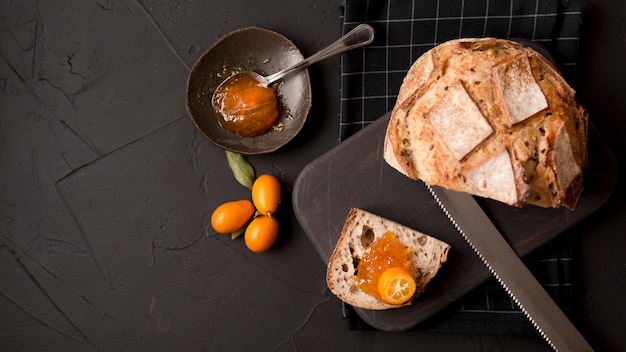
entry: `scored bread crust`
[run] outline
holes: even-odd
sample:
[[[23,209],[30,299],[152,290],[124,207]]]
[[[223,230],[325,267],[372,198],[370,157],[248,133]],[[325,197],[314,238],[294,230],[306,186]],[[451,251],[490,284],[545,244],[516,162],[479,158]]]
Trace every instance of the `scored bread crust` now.
[[[412,299],[401,305],[394,305],[383,302],[364,292],[356,284],[356,275],[358,263],[365,253],[369,244],[382,237],[387,230],[395,234],[396,240],[413,250],[409,257],[411,263],[410,272],[416,283],[416,292],[413,298],[421,294],[439,270],[441,266],[447,259],[450,245],[433,237],[427,235],[390,220],[358,208],[351,208],[348,214],[339,239],[329,261],[326,278],[329,289],[341,300],[355,307],[372,310],[381,310],[400,307],[411,304]]]
[[[422,180],[426,183],[497,200],[513,206],[532,204],[543,207],[566,207],[573,210],[582,190],[582,168],[587,165],[587,112],[576,100],[575,93],[549,61],[536,51],[513,41],[490,38],[473,39],[469,38],[449,41],[429,50],[412,65],[403,82],[387,128],[384,146],[384,158],[388,164],[410,178]]]

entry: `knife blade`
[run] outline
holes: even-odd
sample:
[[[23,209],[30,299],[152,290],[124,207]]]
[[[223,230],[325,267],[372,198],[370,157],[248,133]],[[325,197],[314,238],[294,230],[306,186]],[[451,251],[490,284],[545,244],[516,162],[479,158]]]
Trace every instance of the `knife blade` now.
[[[476,201],[470,194],[453,191],[436,186],[427,186],[436,201],[456,228],[470,245],[490,271],[549,345],[556,351],[594,351],[588,343],[528,269],[520,258],[491,221]]]

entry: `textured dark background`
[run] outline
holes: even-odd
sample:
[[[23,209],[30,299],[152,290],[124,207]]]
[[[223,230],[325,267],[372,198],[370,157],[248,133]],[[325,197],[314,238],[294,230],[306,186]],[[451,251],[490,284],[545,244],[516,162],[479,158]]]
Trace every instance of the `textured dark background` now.
[[[207,47],[229,31],[252,24],[275,30],[295,41],[306,57],[337,38],[341,33],[340,0],[298,1],[149,1],[117,0],[83,1],[0,1],[0,351],[166,351],[177,350],[228,351],[235,350],[284,351],[424,349],[458,351],[546,351],[550,349],[537,334],[489,334],[412,331],[397,334],[374,331],[346,331],[338,302],[326,289],[323,265],[291,211],[291,188],[301,168],[338,143],[339,84],[339,56],[312,66],[313,107],[303,133],[278,153],[250,158],[258,173],[270,172],[280,177],[284,187],[284,201],[280,206],[281,235],[275,248],[261,256],[247,251],[242,242],[215,235],[208,226],[210,213],[221,202],[246,197],[248,192],[236,183],[226,165],[225,155],[196,132],[184,109],[184,87],[189,69]],[[626,351],[624,293],[626,209],[621,181],[614,198],[603,209],[572,230],[577,258],[575,307],[579,318],[576,324],[597,350]],[[615,0],[590,0],[584,11],[576,81],[580,97],[616,155],[624,181],[626,118],[626,3]]]

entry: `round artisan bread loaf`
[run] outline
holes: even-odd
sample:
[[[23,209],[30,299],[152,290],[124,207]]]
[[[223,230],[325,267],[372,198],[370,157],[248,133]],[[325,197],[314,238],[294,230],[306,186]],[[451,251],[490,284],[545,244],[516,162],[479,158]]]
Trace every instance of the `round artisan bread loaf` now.
[[[582,190],[582,169],[587,163],[587,112],[577,101],[574,91],[546,58],[534,50],[517,42],[492,38],[452,40],[429,50],[412,65],[403,82],[385,136],[384,157],[387,163],[410,178],[423,180],[426,184],[435,185],[492,199],[514,206],[532,204],[543,207],[566,207],[573,210]]]
[[[440,240],[385,218],[358,208],[351,208],[348,214],[339,239],[328,263],[326,281],[331,292],[344,302],[356,307],[372,310],[381,310],[400,307],[411,304],[413,299],[422,293],[438,272],[442,265],[447,259],[450,245]],[[386,231],[392,232],[398,241],[412,250],[408,258],[410,262],[410,274],[416,281],[416,291],[412,299],[401,305],[394,305],[383,302],[361,290],[356,281],[358,263],[365,254],[370,244],[382,237]]]

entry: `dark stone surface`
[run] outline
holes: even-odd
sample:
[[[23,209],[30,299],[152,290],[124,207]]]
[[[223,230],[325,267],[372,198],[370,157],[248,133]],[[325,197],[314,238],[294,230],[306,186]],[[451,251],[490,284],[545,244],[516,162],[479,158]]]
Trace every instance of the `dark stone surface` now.
[[[250,253],[241,241],[215,234],[208,224],[211,212],[221,202],[247,197],[249,192],[233,180],[223,152],[199,135],[186,115],[184,103],[185,82],[191,65],[207,47],[231,30],[251,25],[272,29],[293,40],[306,57],[338,38],[340,30],[340,0],[296,1],[68,1],[1,1],[0,6],[0,351],[70,350],[75,351],[270,350],[285,351],[421,349],[459,351],[546,351],[550,348],[536,335],[505,335],[438,333],[415,330],[401,333],[344,330],[338,301],[325,288],[325,267],[293,214],[290,191],[302,167],[338,144],[339,57],[328,59],[309,68],[313,90],[313,107],[302,133],[277,153],[249,158],[258,173],[272,173],[282,180],[284,195],[278,216],[281,226],[278,244],[265,254]],[[624,334],[626,251],[624,182],[620,182],[615,195],[606,206],[574,228],[580,260],[577,325],[597,350],[618,351],[626,349]],[[620,169],[619,180],[624,181],[626,115],[626,3],[613,0],[591,0],[585,15],[576,86],[598,129],[616,155]]]

